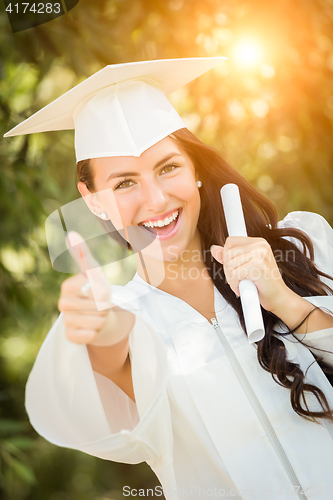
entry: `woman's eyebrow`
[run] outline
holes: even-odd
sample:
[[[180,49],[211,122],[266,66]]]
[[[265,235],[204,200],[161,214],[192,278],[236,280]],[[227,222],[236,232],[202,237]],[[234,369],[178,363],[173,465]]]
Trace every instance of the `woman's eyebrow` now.
[[[140,174],[136,172],[114,172],[116,173],[111,173],[106,180],[106,182],[114,178],[120,177],[133,176],[137,176]],[[183,156],[179,153],[174,152],[169,154],[165,157],[156,163],[153,169],[154,170],[164,163],[170,159],[175,156]]]

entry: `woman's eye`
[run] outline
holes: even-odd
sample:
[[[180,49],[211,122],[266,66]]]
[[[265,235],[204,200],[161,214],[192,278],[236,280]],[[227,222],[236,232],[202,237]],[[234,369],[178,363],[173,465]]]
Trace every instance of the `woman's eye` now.
[[[130,187],[129,183],[133,183],[133,181],[129,179],[127,179],[125,180],[120,182],[114,187],[114,191],[115,190],[120,188],[121,189],[125,188]],[[173,170],[178,167],[180,166],[176,164],[170,164],[164,166],[161,171],[162,172],[164,171],[169,172]]]
[[[126,187],[130,187],[128,185],[128,183],[133,182],[130,180],[126,180],[124,181],[123,181],[117,184],[114,189],[122,188]]]
[[[176,164],[169,164],[171,165],[167,165],[163,167],[162,172],[163,170],[172,171],[170,170],[172,169],[174,169],[180,166]],[[171,169],[169,170],[167,170],[167,169]]]

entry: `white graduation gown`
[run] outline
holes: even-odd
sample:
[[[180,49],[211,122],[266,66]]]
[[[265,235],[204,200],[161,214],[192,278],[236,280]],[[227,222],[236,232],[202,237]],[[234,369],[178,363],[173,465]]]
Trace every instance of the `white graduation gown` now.
[[[217,328],[184,301],[149,285],[137,275],[124,287],[113,285],[113,301],[136,313],[136,321],[130,336],[130,352],[136,404],[110,380],[92,370],[86,347],[67,341],[61,314],[48,334],[39,352],[26,386],[26,408],[32,425],[45,439],[59,446],[73,448],[104,459],[129,463],[147,462],[160,480],[167,500],[204,497],[252,500],[263,499],[300,499],[327,500],[333,498],[333,424],[326,421],[319,424],[304,420],[293,411],[290,402],[290,391],[280,386],[258,365],[256,347],[250,344],[239,323],[238,316],[214,286]],[[333,409],[333,389],[314,358],[311,351],[322,354],[326,362],[333,366],[333,354],[320,353],[315,347],[333,351],[333,328],[308,333],[305,338],[311,349],[306,348],[290,335],[283,338],[290,360],[299,364],[303,372],[307,372],[307,381],[322,389]],[[279,226],[301,228],[311,237],[315,250],[315,261],[319,269],[333,276],[333,230],[321,216],[306,212],[292,212],[281,222]],[[313,303],[333,311],[333,296],[308,298]],[[306,396],[310,409],[320,410],[320,406],[314,397]]]

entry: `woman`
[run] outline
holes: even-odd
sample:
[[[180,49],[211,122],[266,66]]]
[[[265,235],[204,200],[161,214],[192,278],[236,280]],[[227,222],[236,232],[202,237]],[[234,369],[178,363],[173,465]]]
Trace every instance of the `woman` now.
[[[118,82],[88,90],[71,111],[75,123],[78,188],[91,211],[100,218],[106,230],[126,246],[131,245],[137,252],[137,275],[124,287],[112,286],[110,307],[110,288],[100,270],[91,270],[96,265],[79,235],[69,234],[70,251],[87,272],[70,278],[63,283],[59,304],[61,314],[42,346],[27,385],[26,405],[30,420],[39,433],[57,445],[75,448],[102,458],[131,463],[147,461],[160,479],[166,498],[198,498],[205,496],[231,498],[332,498],[333,488],[331,477],[333,444],[333,388],[332,318],[333,232],[322,216],[294,211],[278,224],[275,209],[214,151],[195,138],[168,106],[163,96],[140,66],[141,75],[116,77]],[[238,285],[246,277],[257,285],[266,328],[265,338],[251,345],[245,335]],[[239,185],[249,238],[228,238],[218,190],[229,181]],[[170,62],[163,61],[163,74],[170,74]],[[197,64],[199,60],[184,60],[182,66]],[[111,139],[109,129],[110,116],[113,121]],[[36,130],[35,123],[26,124]]]

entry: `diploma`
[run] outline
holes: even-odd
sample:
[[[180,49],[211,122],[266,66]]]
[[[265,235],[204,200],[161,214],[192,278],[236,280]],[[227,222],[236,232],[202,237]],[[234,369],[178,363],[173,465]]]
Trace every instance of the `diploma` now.
[[[247,335],[250,343],[261,340],[264,336],[265,332],[263,320],[257,288],[252,281],[247,279],[240,281],[239,286],[240,296],[244,317]],[[220,192],[226,220],[228,232],[229,236],[247,236],[247,232],[241,202],[238,186],[235,184],[226,184],[221,188]]]

